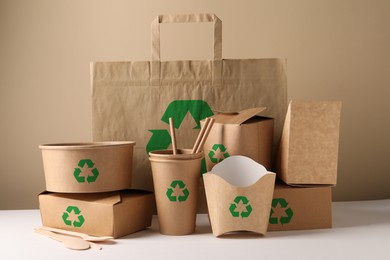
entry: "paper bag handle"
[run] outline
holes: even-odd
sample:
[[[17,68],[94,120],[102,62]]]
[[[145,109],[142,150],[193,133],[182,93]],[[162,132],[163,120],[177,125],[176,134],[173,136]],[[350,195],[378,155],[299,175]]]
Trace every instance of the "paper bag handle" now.
[[[160,23],[188,23],[209,22],[213,22],[214,38],[214,60],[222,60],[222,21],[214,14],[185,14],[183,15],[159,15],[152,21],[151,26],[152,52],[152,61],[160,61]]]

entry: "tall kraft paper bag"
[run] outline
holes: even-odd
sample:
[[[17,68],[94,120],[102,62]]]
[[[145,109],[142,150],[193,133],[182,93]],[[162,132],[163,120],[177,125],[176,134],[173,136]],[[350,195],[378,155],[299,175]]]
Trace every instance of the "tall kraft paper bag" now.
[[[263,106],[268,108],[264,116],[275,118],[275,133],[273,143],[275,148],[279,140],[287,107],[287,92],[286,61],[282,59],[222,59],[222,22],[215,14],[189,14],[187,15],[161,15],[151,22],[152,57],[151,61],[95,62],[91,63],[92,107],[92,132],[94,141],[128,140],[135,141],[132,187],[154,191],[148,152],[155,150],[166,149],[170,147],[171,143],[169,132],[169,117],[173,117],[175,124],[177,141],[179,148],[192,148],[200,128],[200,121],[218,111],[240,111],[247,108]],[[196,60],[160,61],[160,23],[188,23],[190,22],[213,22],[214,38],[214,60]],[[203,182],[199,186],[198,212],[206,212],[207,208]],[[206,172],[204,160],[202,166],[202,171]]]

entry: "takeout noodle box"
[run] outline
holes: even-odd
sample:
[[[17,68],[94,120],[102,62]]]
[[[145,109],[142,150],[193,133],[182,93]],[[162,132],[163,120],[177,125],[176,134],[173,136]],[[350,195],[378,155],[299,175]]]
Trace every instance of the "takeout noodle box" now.
[[[150,226],[152,221],[154,197],[153,193],[148,191],[127,189],[127,190],[99,193],[70,193],[54,193],[45,191],[38,196],[42,222],[43,226],[45,226],[80,232],[96,236],[111,236],[118,238],[146,228]]]
[[[315,185],[320,184],[334,186],[337,182],[337,168],[338,160],[339,132],[341,105],[341,102],[309,101],[291,101],[288,108],[280,143],[277,160],[276,170],[279,178],[289,185]]]
[[[292,187],[280,181],[276,181],[271,208],[271,213],[268,227],[268,231],[304,230],[312,229],[332,228],[332,195],[331,191],[332,187],[328,186],[306,187]]]
[[[265,110],[265,107],[257,107],[231,113],[220,113],[213,116],[215,120],[214,124],[204,145],[204,149],[207,171],[211,170],[213,166],[220,162],[224,159],[234,155],[242,155],[250,158],[261,164],[268,169],[271,169],[272,159],[274,119],[261,116],[258,115]],[[201,121],[202,125],[204,125],[204,121]]]
[[[41,148],[46,186],[46,190],[54,192],[84,193],[101,192],[120,190],[130,188],[132,179],[132,166],[134,142],[116,141],[118,142],[102,142],[80,143],[46,144],[38,146]]]
[[[264,235],[266,234],[268,226],[271,204],[274,188],[276,174],[267,171],[264,167],[248,157],[240,156],[232,156],[213,167],[212,171],[203,175],[209,216],[213,234],[217,237],[229,233],[237,231],[249,231]]]

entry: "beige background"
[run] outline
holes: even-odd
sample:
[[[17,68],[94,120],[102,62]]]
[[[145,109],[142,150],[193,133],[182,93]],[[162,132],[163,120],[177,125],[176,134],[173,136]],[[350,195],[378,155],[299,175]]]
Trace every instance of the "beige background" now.
[[[390,198],[390,122],[389,118],[390,104],[390,1],[386,0],[294,0],[263,1],[233,0],[228,1],[204,0],[191,1],[179,0],[108,1],[92,0],[23,0],[0,0],[0,187],[0,209],[38,208],[36,195],[45,188],[41,156],[38,145],[42,143],[80,141],[91,141],[91,107],[89,77],[89,61],[150,60],[150,23],[158,14],[212,12],[217,14],[223,22],[223,58],[256,58],[271,57],[288,58],[288,69],[289,99],[338,100],[343,102],[341,125],[338,184],[333,190],[333,200],[354,200]],[[162,59],[210,59],[212,55],[212,33],[210,24],[186,25],[162,25]]]

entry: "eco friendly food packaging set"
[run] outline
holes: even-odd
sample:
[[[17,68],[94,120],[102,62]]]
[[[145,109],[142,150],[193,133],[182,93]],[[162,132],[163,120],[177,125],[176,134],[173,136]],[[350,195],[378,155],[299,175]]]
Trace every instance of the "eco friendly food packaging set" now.
[[[93,116],[92,126],[94,142],[40,145],[45,173],[46,190],[38,195],[43,226],[75,231],[97,236],[121,237],[151,226],[152,214],[157,214],[160,234],[169,235],[187,235],[194,233],[197,213],[208,213],[213,235],[217,237],[237,231],[249,231],[264,235],[269,231],[326,228],[332,227],[332,199],[331,188],[336,185],[341,102],[331,101],[292,101],[287,105],[285,61],[277,59],[230,60],[222,59],[222,22],[213,14],[193,14],[189,15],[161,15],[152,22],[152,62],[98,62],[91,65]],[[214,61],[160,61],[160,24],[174,22],[212,22],[214,31]]]

